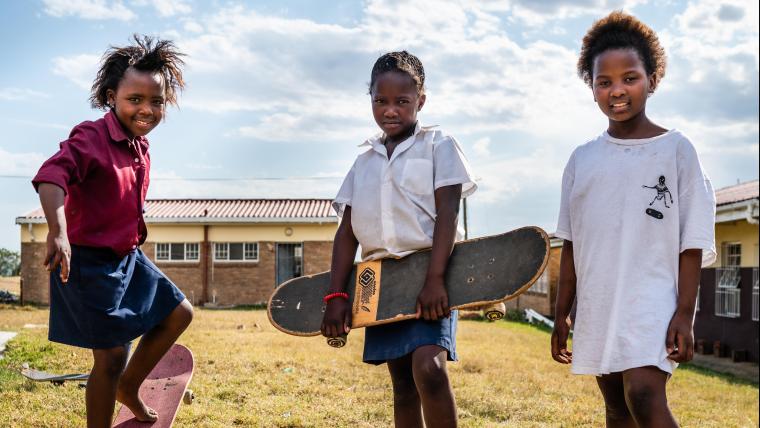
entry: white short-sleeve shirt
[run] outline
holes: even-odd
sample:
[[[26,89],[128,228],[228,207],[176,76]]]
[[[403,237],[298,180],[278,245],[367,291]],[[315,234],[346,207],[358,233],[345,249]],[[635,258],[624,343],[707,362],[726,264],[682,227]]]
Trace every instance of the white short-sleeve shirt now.
[[[703,249],[703,266],[713,263],[716,256],[714,238],[715,198],[712,186],[689,139],[676,129],[659,136],[646,139],[616,139],[606,133],[576,149],[567,164],[563,177],[561,204],[556,237],[572,241],[577,283],[576,290],[577,302],[573,341],[573,373],[598,375],[651,365],[670,373],[677,365],[666,357],[666,332],[677,305],[679,254],[686,249]]]
[[[434,190],[444,186],[462,184],[462,198],[467,197],[477,189],[469,164],[456,140],[452,137],[432,127],[422,127],[418,121],[414,134],[397,146],[389,160],[383,142],[385,138],[382,133],[367,140],[360,146],[370,146],[369,150],[359,155],[346,177],[333,203],[336,212],[342,217],[345,206],[352,206],[351,225],[362,250],[362,260],[374,260],[386,257],[403,257],[417,250],[431,247],[436,217]]]

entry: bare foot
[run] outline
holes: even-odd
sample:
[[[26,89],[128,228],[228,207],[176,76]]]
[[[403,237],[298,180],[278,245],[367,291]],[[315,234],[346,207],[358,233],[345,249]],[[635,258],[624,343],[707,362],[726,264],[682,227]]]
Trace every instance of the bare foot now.
[[[138,395],[139,388],[130,388],[125,386],[120,383],[117,390],[116,400],[128,407],[130,411],[134,414],[136,419],[141,422],[155,422],[158,418],[157,412],[153,409],[145,405]]]

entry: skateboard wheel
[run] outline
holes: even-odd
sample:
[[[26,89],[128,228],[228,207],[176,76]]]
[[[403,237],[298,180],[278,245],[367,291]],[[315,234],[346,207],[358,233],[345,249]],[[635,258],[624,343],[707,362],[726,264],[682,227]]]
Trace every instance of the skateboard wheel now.
[[[491,321],[495,321],[499,320],[503,318],[504,314],[502,311],[496,309],[492,309],[492,310],[487,311],[485,315],[488,320]]]
[[[337,337],[332,338],[332,337],[327,339],[327,344],[332,347],[337,348],[341,348],[346,345],[347,340],[347,336],[346,335],[342,335]]]
[[[183,402],[188,405],[192,404],[194,400],[195,397],[193,391],[189,389],[188,389],[184,392],[183,397]]]

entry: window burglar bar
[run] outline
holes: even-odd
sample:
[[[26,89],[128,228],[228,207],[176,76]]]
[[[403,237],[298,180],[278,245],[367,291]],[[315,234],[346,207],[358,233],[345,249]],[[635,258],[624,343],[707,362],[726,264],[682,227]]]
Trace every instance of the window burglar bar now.
[[[753,277],[752,300],[752,321],[759,321],[759,310],[758,303],[759,287],[758,280],[759,282],[758,273],[758,267],[754,267],[752,271]]]
[[[716,287],[715,302],[715,315],[721,317],[736,318],[740,318],[740,288],[738,288],[739,281],[738,268],[718,268],[716,271],[718,287]]]

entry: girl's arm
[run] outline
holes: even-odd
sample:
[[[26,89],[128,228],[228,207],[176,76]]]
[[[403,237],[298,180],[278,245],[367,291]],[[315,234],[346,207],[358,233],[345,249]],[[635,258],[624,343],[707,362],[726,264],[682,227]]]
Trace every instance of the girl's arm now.
[[[555,303],[555,322],[551,340],[551,350],[553,359],[559,363],[568,364],[572,362],[572,352],[567,349],[567,340],[569,336],[570,324],[568,319],[572,305],[576,295],[576,286],[577,280],[574,265],[573,247],[571,241],[564,240],[561,253],[559,279],[558,284],[557,295]]]
[[[447,293],[444,281],[445,274],[449,259],[455,242],[458,220],[459,207],[462,190],[462,184],[438,187],[434,192],[436,209],[436,216],[430,260],[425,283],[417,299],[417,315],[427,320],[435,320],[448,317],[450,312]]]
[[[351,271],[358,246],[358,242],[353,232],[351,224],[351,207],[346,205],[342,219],[335,236],[334,240],[331,267],[330,286],[328,293],[345,292],[346,284]],[[322,334],[327,337],[337,337],[348,333],[350,329],[350,319],[351,313],[348,300],[341,298],[332,298],[327,304],[321,327]]]
[[[65,191],[57,185],[45,182],[39,184],[38,191],[40,200],[47,222],[49,229],[46,242],[46,253],[43,264],[48,271],[53,271],[60,263],[61,267],[60,277],[64,284],[68,281],[71,250],[67,235],[67,226],[64,209]]]
[[[681,363],[690,361],[693,357],[693,347],[694,343],[693,328],[697,290],[700,279],[702,256],[702,249],[686,249],[679,256],[678,294],[677,307],[669,325],[666,340],[666,350],[673,361]]]

